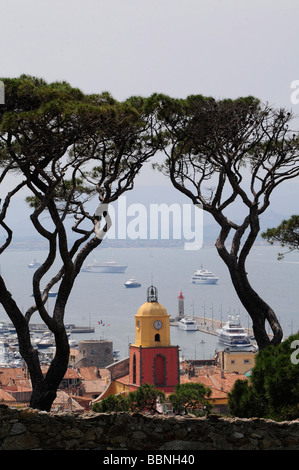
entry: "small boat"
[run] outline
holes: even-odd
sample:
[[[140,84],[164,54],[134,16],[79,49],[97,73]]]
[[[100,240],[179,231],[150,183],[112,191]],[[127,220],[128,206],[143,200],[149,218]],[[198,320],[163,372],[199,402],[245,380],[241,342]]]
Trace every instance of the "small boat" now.
[[[116,261],[112,261],[100,262],[95,261],[92,263],[88,264],[82,268],[82,272],[99,273],[123,273],[126,271],[127,267],[126,265],[122,265],[115,262]]]
[[[70,325],[72,326],[67,326],[66,328],[71,334],[76,333],[93,333],[95,332],[95,328],[90,326],[80,326]]]
[[[191,279],[191,282],[195,284],[215,284],[218,282],[219,278],[212,272],[207,270],[202,267],[201,268],[201,269],[196,270],[193,275]]]
[[[41,340],[36,342],[38,349],[42,349],[52,347],[55,345],[54,335],[46,333],[46,334],[42,335],[44,336],[40,339]]]
[[[127,288],[133,288],[142,287],[140,286],[142,285],[133,278],[130,279],[124,283],[124,286]]]
[[[28,268],[32,268],[35,269],[41,266],[41,264],[38,260],[37,262],[35,258],[34,261],[33,261],[28,264]]]
[[[45,339],[41,339],[37,344],[37,348],[40,349],[48,348],[53,346],[54,345],[54,341],[52,339],[48,338],[43,338]]]
[[[179,329],[185,330],[188,331],[195,331],[199,328],[197,328],[197,324],[195,320],[191,318],[185,317],[178,321],[178,325]]]
[[[119,355],[120,351],[118,350],[114,350],[113,353],[113,358],[117,358]]]
[[[0,335],[5,334],[7,334],[11,332],[11,330],[6,323],[1,321],[0,324]]]
[[[246,334],[245,329],[241,326],[240,319],[240,315],[235,316],[229,316],[227,321],[221,328],[216,330],[216,333],[221,343],[230,348],[235,349],[251,348],[252,346],[251,341],[249,335]]]
[[[59,294],[57,292],[53,291],[49,291],[48,296],[49,297],[55,297]],[[41,295],[43,295],[43,291],[41,291]]]
[[[51,297],[56,297],[58,294],[58,292],[53,291],[49,291],[48,294],[48,298]],[[43,290],[40,291],[41,296],[43,296]],[[31,294],[31,297],[34,297],[34,294]]]

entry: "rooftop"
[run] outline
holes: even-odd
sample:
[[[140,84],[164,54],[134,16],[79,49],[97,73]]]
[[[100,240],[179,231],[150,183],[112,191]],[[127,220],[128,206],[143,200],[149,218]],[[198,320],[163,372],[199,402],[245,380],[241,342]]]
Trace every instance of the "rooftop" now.
[[[184,369],[184,373],[180,376],[180,383],[186,383],[190,382],[201,383],[207,387],[211,389],[212,393],[211,398],[215,399],[226,398],[228,393],[231,391],[234,385],[237,380],[247,380],[247,378],[244,374],[230,373],[223,373],[218,366],[210,366],[196,367],[192,368],[192,370]]]

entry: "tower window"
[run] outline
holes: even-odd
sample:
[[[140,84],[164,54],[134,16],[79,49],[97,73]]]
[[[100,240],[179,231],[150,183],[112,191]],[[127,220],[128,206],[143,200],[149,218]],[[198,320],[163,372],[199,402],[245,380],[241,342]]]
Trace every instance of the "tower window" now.
[[[155,336],[155,340],[156,342],[160,342],[160,334],[157,333]]]

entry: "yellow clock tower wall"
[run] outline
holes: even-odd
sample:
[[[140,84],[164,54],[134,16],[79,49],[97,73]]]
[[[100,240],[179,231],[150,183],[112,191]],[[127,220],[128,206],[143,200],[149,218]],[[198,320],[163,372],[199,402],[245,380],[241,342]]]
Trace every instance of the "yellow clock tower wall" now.
[[[164,306],[157,301],[155,288],[151,286],[148,291],[148,301],[141,306],[135,316],[135,346],[150,347],[158,346],[163,347],[167,347],[171,345],[170,338],[170,318]]]

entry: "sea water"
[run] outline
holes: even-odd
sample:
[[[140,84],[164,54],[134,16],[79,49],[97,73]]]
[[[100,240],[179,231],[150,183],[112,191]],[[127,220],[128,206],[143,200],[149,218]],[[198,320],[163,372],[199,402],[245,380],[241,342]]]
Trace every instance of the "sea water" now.
[[[223,321],[227,320],[228,315],[240,315],[242,325],[247,328],[252,326],[251,320],[236,295],[226,266],[219,256],[215,248],[211,246],[195,251],[187,251],[181,248],[97,248],[86,262],[99,261],[114,261],[128,266],[126,272],[122,274],[80,272],[66,307],[65,323],[71,323],[81,326],[93,326],[96,331],[92,334],[75,334],[72,338],[79,341],[83,339],[107,339],[113,341],[113,348],[120,351],[120,358],[128,356],[129,344],[134,342],[134,316],[147,297],[147,288],[152,284],[158,288],[158,300],[167,310],[171,317],[176,317],[178,310],[177,296],[182,292],[184,296],[185,315],[204,316]],[[283,260],[277,261],[277,255],[280,249],[274,246],[254,246],[246,264],[249,280],[258,293],[274,310],[282,326],[285,336],[295,333],[299,330],[299,254],[294,252],[285,256]],[[34,251],[8,250],[0,257],[1,273],[16,302],[23,312],[32,304],[32,281],[33,269],[28,268],[28,264],[34,259],[42,261],[47,257],[47,251]],[[208,359],[213,357],[216,349],[222,349],[217,337],[197,331],[191,332],[180,330],[176,327],[171,327],[171,344],[180,346],[180,355],[184,358]],[[202,266],[220,277],[217,285],[200,285],[191,283],[191,277],[194,271]],[[141,283],[141,288],[126,289],[124,284],[131,276]],[[56,298],[48,298],[47,307],[50,313]],[[6,313],[0,305],[0,320],[8,320]],[[43,323],[35,313],[31,322]]]

